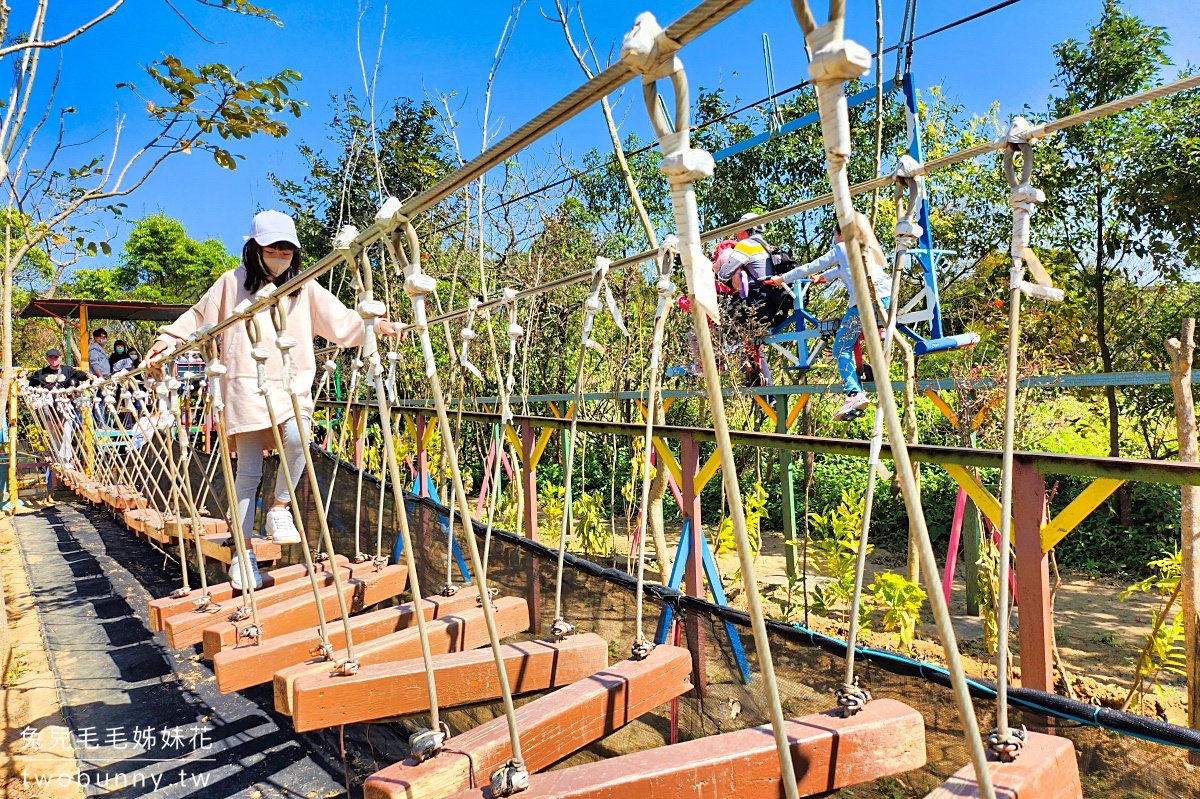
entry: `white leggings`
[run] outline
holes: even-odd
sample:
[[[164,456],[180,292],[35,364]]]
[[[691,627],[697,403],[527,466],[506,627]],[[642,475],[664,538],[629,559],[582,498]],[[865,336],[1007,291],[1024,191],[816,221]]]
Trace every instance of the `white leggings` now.
[[[237,456],[235,487],[238,513],[241,521],[243,534],[248,537],[257,531],[254,526],[256,506],[255,499],[263,473],[264,450],[273,450],[277,447],[271,428],[233,435]],[[291,487],[286,484],[282,468],[277,471],[274,493],[275,500],[286,504],[289,500],[291,491],[305,474],[305,459],[296,419],[292,417],[280,425],[285,458],[292,482]],[[310,432],[310,421],[305,419],[305,433]]]

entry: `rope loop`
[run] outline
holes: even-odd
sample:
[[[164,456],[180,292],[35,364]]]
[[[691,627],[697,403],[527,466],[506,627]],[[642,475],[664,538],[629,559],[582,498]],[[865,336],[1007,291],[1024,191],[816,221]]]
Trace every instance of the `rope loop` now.
[[[511,760],[491,775],[490,782],[492,796],[507,796],[527,790],[529,786],[529,775],[522,762]]]
[[[847,718],[851,717],[861,710],[868,703],[873,699],[869,691],[859,686],[857,676],[851,684],[844,684],[836,690],[837,703]]]
[[[920,236],[925,232],[917,220],[924,199],[925,189],[923,180],[924,166],[908,155],[903,155],[894,174],[894,198],[897,220],[893,233],[896,247],[907,250],[916,249]]]
[[[643,78],[643,98],[664,155],[660,168],[671,186],[672,206],[679,243],[677,248],[683,264],[689,294],[713,322],[719,321],[719,309],[711,264],[704,252],[699,234],[699,219],[693,183],[713,174],[714,162],[710,153],[690,147],[690,106],[687,78],[681,60],[674,56],[679,44],[668,38],[651,13],[645,12],[638,16],[633,29],[623,38],[621,60]],[[673,89],[675,126],[672,132],[658,103],[656,80],[670,76]]]
[[[437,755],[443,748],[446,733],[440,730],[423,729],[412,735],[408,740],[409,750],[409,757],[416,763],[421,763]]]
[[[988,748],[993,751],[1001,762],[1009,763],[1014,762],[1026,743],[1028,735],[1025,725],[1019,730],[1011,730],[1007,738],[1002,738],[998,730],[994,729],[989,733],[987,740]]]
[[[550,631],[552,637],[557,641],[562,641],[568,636],[576,633],[576,627],[560,616],[553,621]]]
[[[1012,233],[1010,251],[1011,261],[1010,288],[1020,290],[1024,295],[1058,302],[1064,299],[1064,292],[1054,286],[1051,277],[1030,245],[1031,237],[1031,216],[1046,199],[1044,192],[1032,185],[1033,157],[1033,143],[1038,130],[1021,117],[1016,117],[1012,121],[1006,134],[1006,145],[1003,156],[1003,164],[1010,191],[1009,203],[1013,210]],[[1018,178],[1014,159],[1019,152],[1021,159],[1021,170]],[[1034,279],[1034,283],[1026,280],[1026,268]]]
[[[473,325],[480,306],[480,300],[476,297],[471,297],[468,302],[466,319],[463,327],[460,332],[461,344],[459,361],[461,366],[472,374],[479,380],[485,379],[476,365],[469,360],[469,345],[477,338],[477,334],[473,329]]]

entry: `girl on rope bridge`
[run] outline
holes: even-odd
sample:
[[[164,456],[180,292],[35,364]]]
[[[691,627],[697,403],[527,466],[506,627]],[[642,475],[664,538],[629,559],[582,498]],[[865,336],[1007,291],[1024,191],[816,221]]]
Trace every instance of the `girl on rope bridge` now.
[[[191,308],[161,332],[145,359],[155,361],[206,324],[215,324],[229,318],[240,303],[255,300],[255,294],[267,284],[282,285],[302,272],[301,248],[291,216],[270,209],[256,214],[243,249],[241,265],[221,275],[205,295]],[[266,400],[258,391],[257,370],[249,337],[243,325],[236,325],[222,332],[220,358],[227,371],[221,382],[230,445],[237,454],[235,490],[242,532],[248,539],[254,529],[255,497],[263,472],[264,450],[275,449]],[[312,386],[316,371],[315,336],[343,347],[361,346],[364,338],[364,320],[314,280],[279,301],[285,304],[289,334],[300,343],[290,352],[291,384],[300,401],[306,432],[310,429],[314,404]],[[293,485],[287,486],[281,469],[277,472],[273,501],[265,514],[265,531],[277,544],[298,544],[301,538],[288,509],[290,494],[305,471],[304,453],[290,398],[282,391],[282,357],[278,348],[268,348],[267,380]],[[247,546],[250,572],[257,588],[262,583],[250,542]],[[396,335],[396,325],[382,317],[375,326],[380,335]],[[230,566],[232,587],[240,590],[242,570]],[[260,312],[262,329],[273,330],[269,308]]]
[[[848,293],[848,306],[837,330],[832,349],[845,390],[846,399],[832,418],[836,421],[851,420],[863,414],[870,401],[861,386],[854,355],[855,346],[862,332],[856,293],[850,276],[848,260],[840,224],[835,224],[834,245],[827,253],[808,263],[796,267],[783,274],[766,278],[763,282],[776,286],[810,277],[815,284],[841,280]],[[856,222],[861,233],[860,240],[865,241],[864,256],[867,266],[868,277],[880,306],[886,310],[890,301],[890,288],[884,256],[865,216],[857,212]]]

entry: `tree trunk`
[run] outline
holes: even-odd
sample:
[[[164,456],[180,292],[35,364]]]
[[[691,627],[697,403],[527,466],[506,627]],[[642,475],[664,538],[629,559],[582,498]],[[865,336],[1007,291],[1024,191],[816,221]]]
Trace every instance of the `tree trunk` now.
[[[1102,364],[1102,371],[1107,374],[1114,372],[1114,364],[1107,338],[1106,303],[1106,292],[1104,222],[1105,193],[1097,190],[1096,202],[1095,257],[1096,323],[1096,333]],[[1115,387],[1109,385],[1105,390],[1108,415],[1110,457],[1120,458],[1120,439],[1119,410]],[[1122,525],[1130,524],[1130,497],[1127,484],[1118,489],[1116,496],[1119,521]]]
[[[1194,729],[1200,729],[1200,615],[1200,581],[1196,570],[1200,567],[1200,486],[1181,486],[1181,535],[1182,561],[1181,592],[1185,637],[1185,660],[1187,677],[1188,707],[1188,725]],[[1165,344],[1171,359],[1170,373],[1176,412],[1180,462],[1198,462],[1197,428],[1192,389],[1192,371],[1195,319],[1187,318],[1182,321],[1180,339],[1171,339]],[[1195,765],[1200,759],[1194,752],[1189,759]]]

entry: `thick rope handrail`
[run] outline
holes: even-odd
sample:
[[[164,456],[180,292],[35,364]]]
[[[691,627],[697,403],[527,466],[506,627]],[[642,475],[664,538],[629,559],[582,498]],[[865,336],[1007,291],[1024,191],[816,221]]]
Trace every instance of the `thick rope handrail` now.
[[[1162,86],[1032,127],[1027,135],[1031,137],[1040,137],[1089,122],[1102,117],[1122,112],[1163,97],[1200,87],[1200,73]],[[1008,134],[938,158],[925,161],[920,175],[927,175],[953,165],[1003,149],[1008,143]],[[833,204],[833,192],[758,214],[756,222],[767,224]],[[590,270],[583,270],[518,292],[518,298],[523,300],[560,288],[583,282],[590,277]],[[850,196],[856,196],[888,187],[892,180],[890,175],[855,184],[849,188]],[[621,270],[656,258],[657,250],[647,250],[612,262],[611,270]],[[737,233],[745,227],[745,222],[733,222],[701,233],[701,239],[707,242]],[[466,314],[466,307],[452,310],[430,320],[430,324],[460,318]],[[495,304],[495,300],[481,303],[480,308],[485,309]]]

